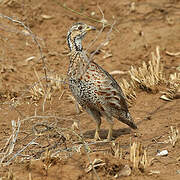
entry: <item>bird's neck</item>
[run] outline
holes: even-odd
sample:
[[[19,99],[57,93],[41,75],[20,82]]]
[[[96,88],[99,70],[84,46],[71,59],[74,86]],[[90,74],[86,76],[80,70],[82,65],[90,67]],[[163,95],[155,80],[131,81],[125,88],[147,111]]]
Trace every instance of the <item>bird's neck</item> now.
[[[71,36],[71,33],[69,33],[67,37],[68,44],[70,51],[70,63],[81,63],[85,64],[89,62],[89,60],[87,56],[86,51],[83,50],[82,43],[82,38],[74,37]]]
[[[82,51],[78,50],[72,49],[70,53],[70,62],[68,72],[69,77],[77,79],[81,79],[81,78],[86,71],[88,67],[90,62],[89,63],[89,58],[87,56],[85,51],[83,49]]]
[[[71,52],[73,51],[77,51],[82,52],[83,50],[82,43],[82,39],[77,37],[72,37],[70,32],[67,37],[68,45]]]
[[[89,59],[86,54],[86,51],[83,50],[82,43],[82,37],[81,39],[76,37],[74,38],[73,38],[70,33],[67,38],[69,49],[70,47],[70,61],[68,73],[71,78],[76,77],[76,78],[80,78],[85,72],[89,64]]]

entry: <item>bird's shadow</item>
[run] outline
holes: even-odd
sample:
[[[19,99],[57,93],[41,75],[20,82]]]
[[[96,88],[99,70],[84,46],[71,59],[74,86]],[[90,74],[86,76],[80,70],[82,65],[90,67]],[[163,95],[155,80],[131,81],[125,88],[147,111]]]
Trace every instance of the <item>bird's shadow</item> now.
[[[121,136],[122,135],[130,134],[132,132],[130,128],[122,128],[118,129],[113,129],[113,133],[112,134],[113,138],[115,138],[115,139]],[[83,134],[84,137],[89,139],[93,139],[94,138],[95,130],[90,130],[88,131],[87,131],[84,133]],[[106,129],[101,129],[99,133],[100,138],[102,139],[106,139],[108,134],[108,130]]]

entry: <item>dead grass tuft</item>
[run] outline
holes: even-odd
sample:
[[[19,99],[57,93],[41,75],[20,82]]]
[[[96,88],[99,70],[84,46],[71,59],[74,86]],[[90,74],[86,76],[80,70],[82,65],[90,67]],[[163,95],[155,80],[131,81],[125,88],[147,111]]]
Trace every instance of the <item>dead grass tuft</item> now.
[[[156,47],[156,55],[153,51],[152,54],[152,60],[148,62],[148,64],[143,61],[142,66],[140,67],[135,67],[131,66],[131,68],[129,72],[130,76],[130,80],[128,82],[126,79],[122,79],[120,83],[121,88],[122,88],[126,98],[128,104],[132,104],[136,99],[136,90],[139,88],[148,92],[157,92],[160,84],[165,84],[167,88],[167,92],[161,92],[164,94],[159,98],[169,101],[175,98],[180,98],[180,73],[175,73],[170,75],[169,79],[166,79],[163,70],[163,65],[161,61],[160,62],[161,59],[159,51],[159,47]]]
[[[177,142],[180,136],[179,134],[179,130],[175,127],[172,126],[170,127],[171,131],[171,136],[169,136],[169,140],[173,147],[175,147],[175,145]]]
[[[148,92],[157,92],[158,90],[158,85],[161,84],[166,83],[166,80],[163,71],[163,65],[160,60],[161,60],[160,54],[159,51],[159,47],[156,47],[156,55],[153,51],[152,54],[152,60],[147,63],[143,61],[142,65],[141,67],[137,67],[131,66],[131,68],[129,72],[130,76],[130,80],[122,79],[120,83],[121,88],[122,88],[126,98],[128,104],[132,104],[136,99],[136,90],[139,88]]]
[[[51,166],[55,164],[58,159],[59,158],[52,157],[52,152],[47,149],[44,156],[41,158],[41,160],[43,163],[43,167],[45,171],[46,175],[47,177],[48,175],[48,171]]]
[[[135,85],[133,81],[128,82],[127,80],[123,78],[121,82],[120,81],[120,85],[125,95],[126,101],[127,99],[128,104],[132,104],[136,99]]]
[[[165,78],[163,74],[163,66],[160,60],[161,58],[160,59],[159,47],[157,47],[156,50],[156,56],[154,52],[152,52],[152,60],[147,63],[149,64],[146,64],[143,60],[142,67],[137,68],[132,66],[131,65],[131,69],[129,72],[132,80],[135,87],[138,87],[144,90],[149,92],[156,91],[157,89],[157,85],[161,83],[165,82]]]
[[[147,168],[149,166],[149,162],[147,154],[147,150],[144,148],[140,142],[132,142],[134,143],[130,144],[130,161],[132,162],[133,166],[134,169],[138,169],[142,171],[144,171],[146,167]]]
[[[51,100],[52,97],[55,92],[57,92],[61,93],[61,94],[60,98],[62,96],[64,92],[64,88],[65,76],[61,75],[57,75],[57,74],[47,77],[48,81],[48,85],[47,82],[43,83],[42,78],[39,77],[36,71],[35,72],[35,73],[39,83],[38,83],[29,90],[31,98],[34,101],[39,101],[42,97],[46,97],[47,100]]]
[[[180,73],[173,73],[175,74],[170,74],[170,77],[168,81],[169,87],[166,92],[163,93],[165,97],[171,100],[175,98],[180,98]]]
[[[118,144],[112,143],[111,151],[113,156],[114,156],[119,159],[122,159],[123,157],[123,150],[120,145],[120,142],[116,143]]]

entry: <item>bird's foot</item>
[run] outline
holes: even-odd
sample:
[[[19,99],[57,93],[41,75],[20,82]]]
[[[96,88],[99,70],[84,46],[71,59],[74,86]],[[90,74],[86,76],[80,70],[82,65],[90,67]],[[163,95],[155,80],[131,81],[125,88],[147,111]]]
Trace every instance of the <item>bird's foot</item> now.
[[[112,136],[108,137],[106,137],[108,138],[103,141],[107,142],[110,142],[116,139]]]
[[[101,139],[99,135],[99,132],[97,130],[95,133],[94,140],[96,141],[100,141]]]

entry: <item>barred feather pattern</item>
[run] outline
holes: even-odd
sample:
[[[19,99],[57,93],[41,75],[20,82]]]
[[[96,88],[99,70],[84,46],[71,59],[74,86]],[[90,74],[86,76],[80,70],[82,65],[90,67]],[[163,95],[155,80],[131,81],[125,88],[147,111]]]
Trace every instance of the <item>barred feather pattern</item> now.
[[[81,38],[81,32],[78,31],[79,24],[75,24],[70,30],[67,37],[68,43],[72,45],[69,47],[71,52],[70,59],[69,70],[68,68],[69,85],[70,89],[77,102],[94,118],[97,124],[96,133],[96,138],[100,138],[98,132],[100,127],[101,121],[101,116],[104,116],[110,124],[112,129],[113,121],[112,117],[113,117],[126,124],[130,126],[131,128],[136,129],[137,127],[133,121],[128,109],[127,103],[126,103],[124,94],[121,88],[111,75],[96,63],[89,60],[82,47],[81,40],[86,32],[83,33]],[[108,139],[112,139],[111,129],[109,129]],[[80,26],[83,26],[82,29],[88,25],[80,23]],[[69,36],[73,34],[73,37]],[[81,47],[80,49],[78,48],[76,47]],[[71,32],[76,31],[73,33]]]

